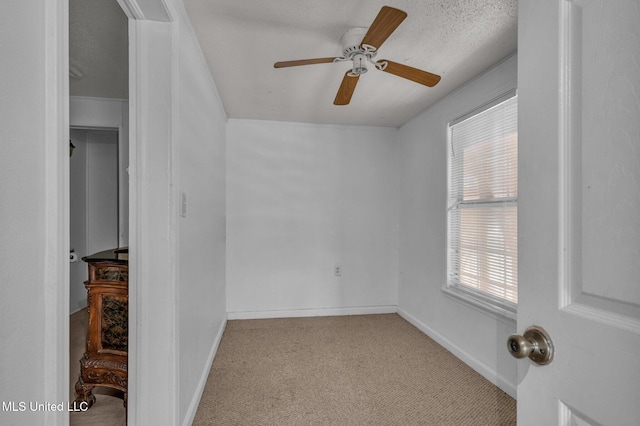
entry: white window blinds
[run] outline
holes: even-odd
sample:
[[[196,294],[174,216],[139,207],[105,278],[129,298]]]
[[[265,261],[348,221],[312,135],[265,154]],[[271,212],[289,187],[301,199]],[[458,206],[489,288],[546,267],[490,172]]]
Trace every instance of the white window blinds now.
[[[472,292],[477,292],[492,299],[517,303],[517,199],[518,195],[517,166],[517,97],[513,96],[508,99],[454,123],[449,126],[448,273],[448,286],[457,286]]]

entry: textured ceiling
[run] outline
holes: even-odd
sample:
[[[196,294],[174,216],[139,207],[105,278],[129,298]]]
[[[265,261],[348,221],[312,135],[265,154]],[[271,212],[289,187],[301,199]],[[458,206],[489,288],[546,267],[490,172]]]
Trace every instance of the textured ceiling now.
[[[69,38],[70,74],[75,76],[70,78],[70,96],[82,96],[124,99],[128,99],[128,47],[127,18],[118,4],[116,0],[69,0]]]
[[[183,0],[212,73],[228,116],[232,118],[398,127],[478,74],[515,52],[517,47],[517,0]],[[116,0],[70,0],[70,66],[84,74],[81,78],[70,78],[70,95],[128,99],[127,20]],[[276,61],[342,56],[340,38],[349,28],[369,26],[384,4],[407,12],[408,16],[379,49],[378,59],[387,59],[441,75],[441,82],[432,89],[370,67],[360,79],[350,104],[346,106],[334,106],[333,101],[344,74],[351,62],[331,63],[276,69],[272,66]]]
[[[517,45],[517,0],[241,0],[183,0],[214,78],[229,118],[238,118],[340,124],[391,126],[398,127],[475,76],[516,51]],[[406,11],[408,16],[380,48],[377,59],[387,59],[441,75],[442,79],[437,86],[430,88],[369,67],[369,72],[361,76],[350,104],[346,106],[334,106],[333,101],[344,74],[350,67],[350,62],[319,64],[277,69],[273,67],[275,61],[342,56],[340,39],[344,32],[354,27],[368,27],[384,4]]]

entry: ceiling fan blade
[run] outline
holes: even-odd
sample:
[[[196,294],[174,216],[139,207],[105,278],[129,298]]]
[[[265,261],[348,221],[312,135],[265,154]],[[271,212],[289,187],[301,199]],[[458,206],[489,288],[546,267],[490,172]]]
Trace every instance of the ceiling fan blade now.
[[[334,105],[345,105],[349,104],[359,79],[359,75],[353,76],[349,76],[350,71],[347,71],[338,90],[337,94],[334,101]]]
[[[431,87],[435,86],[440,80],[441,76],[424,71],[416,68],[386,60],[382,60],[378,62],[386,62],[387,66],[382,70],[384,71],[409,80]]]
[[[278,62],[274,63],[274,68],[278,68],[298,66],[305,65],[325,63],[330,63],[334,62],[335,57],[331,57],[327,58],[317,58],[311,59],[297,60]]]
[[[363,45],[369,45],[378,49],[395,30],[407,16],[406,12],[384,5],[371,25],[361,43]]]

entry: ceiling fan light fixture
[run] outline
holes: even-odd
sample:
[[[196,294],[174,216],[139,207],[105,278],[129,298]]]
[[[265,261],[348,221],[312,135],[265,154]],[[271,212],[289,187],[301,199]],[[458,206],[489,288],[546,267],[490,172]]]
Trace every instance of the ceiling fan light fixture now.
[[[348,75],[353,76],[360,75],[366,73],[368,70],[367,65],[368,57],[361,53],[357,53],[352,57],[353,65],[352,72]]]

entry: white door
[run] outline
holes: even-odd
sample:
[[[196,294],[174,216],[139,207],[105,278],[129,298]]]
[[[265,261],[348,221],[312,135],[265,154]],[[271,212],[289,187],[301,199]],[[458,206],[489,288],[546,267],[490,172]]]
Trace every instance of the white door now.
[[[640,1],[633,0],[520,0],[519,5],[519,283],[518,334],[533,324],[545,328],[555,344],[555,358],[548,366],[539,366],[526,359],[518,361],[518,425],[640,425]]]

